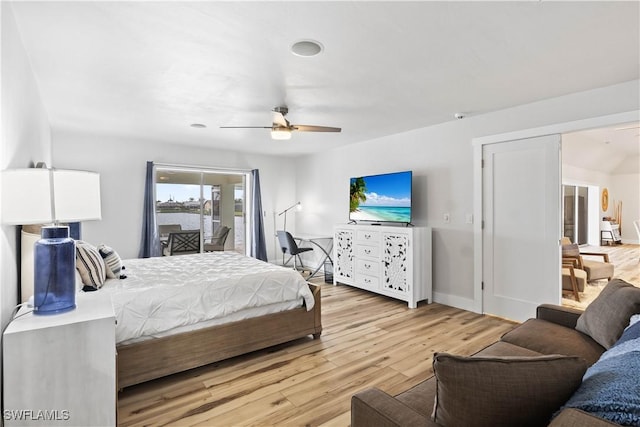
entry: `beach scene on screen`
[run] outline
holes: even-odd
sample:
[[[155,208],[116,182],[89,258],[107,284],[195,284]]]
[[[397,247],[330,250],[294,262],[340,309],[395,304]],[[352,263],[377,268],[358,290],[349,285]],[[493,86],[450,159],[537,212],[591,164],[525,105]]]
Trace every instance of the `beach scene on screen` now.
[[[349,219],[353,221],[405,222],[411,222],[411,171],[406,172],[351,178],[350,183],[350,210]]]

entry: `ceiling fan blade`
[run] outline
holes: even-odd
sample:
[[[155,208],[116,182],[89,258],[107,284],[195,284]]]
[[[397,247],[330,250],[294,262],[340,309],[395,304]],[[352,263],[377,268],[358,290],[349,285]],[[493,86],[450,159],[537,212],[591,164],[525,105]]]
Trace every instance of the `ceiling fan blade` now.
[[[335,127],[320,126],[310,125],[292,125],[292,128],[297,131],[308,132],[341,132],[341,128]]]
[[[630,125],[632,126],[628,126],[619,128],[615,128],[615,130],[619,131],[626,130],[636,129],[640,128],[640,125]]]
[[[273,127],[271,126],[220,126],[220,128],[235,129],[270,129]]]

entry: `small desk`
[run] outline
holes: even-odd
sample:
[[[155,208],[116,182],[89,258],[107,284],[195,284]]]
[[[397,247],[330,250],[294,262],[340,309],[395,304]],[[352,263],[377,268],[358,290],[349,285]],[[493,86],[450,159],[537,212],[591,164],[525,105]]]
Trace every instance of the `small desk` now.
[[[300,246],[306,243],[319,248],[322,253],[322,258],[313,271],[307,279],[313,278],[328,260],[333,266],[333,261],[331,255],[333,248],[333,236],[329,235],[320,235],[301,233],[297,233],[294,237],[298,244]]]

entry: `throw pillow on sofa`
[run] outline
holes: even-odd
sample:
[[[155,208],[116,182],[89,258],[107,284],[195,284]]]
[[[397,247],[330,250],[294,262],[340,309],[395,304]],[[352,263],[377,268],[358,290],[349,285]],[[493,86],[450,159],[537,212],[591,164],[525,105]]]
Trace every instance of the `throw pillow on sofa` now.
[[[606,349],[610,348],[618,339],[627,325],[632,315],[640,313],[640,289],[620,279],[612,279],[605,287],[595,300],[588,306],[578,319],[575,329],[588,335]]]
[[[465,426],[484,427],[517,426],[521,427],[546,426],[554,413],[564,404],[579,386],[587,365],[580,357],[554,355],[531,357],[465,357],[442,353],[435,353],[433,361],[433,366],[436,379],[436,395],[432,417],[435,422],[446,427],[461,427]]]

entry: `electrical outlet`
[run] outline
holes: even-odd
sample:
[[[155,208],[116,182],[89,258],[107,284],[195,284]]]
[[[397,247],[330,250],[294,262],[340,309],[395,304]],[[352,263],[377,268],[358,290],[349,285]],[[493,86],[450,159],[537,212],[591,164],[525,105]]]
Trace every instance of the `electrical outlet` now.
[[[450,214],[448,213],[444,213],[443,215],[443,219],[445,223],[450,223]]]

